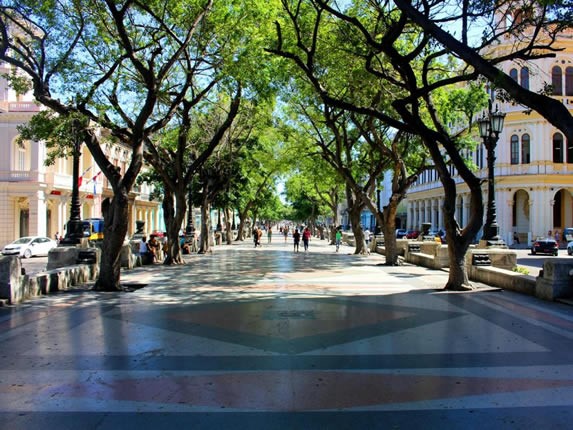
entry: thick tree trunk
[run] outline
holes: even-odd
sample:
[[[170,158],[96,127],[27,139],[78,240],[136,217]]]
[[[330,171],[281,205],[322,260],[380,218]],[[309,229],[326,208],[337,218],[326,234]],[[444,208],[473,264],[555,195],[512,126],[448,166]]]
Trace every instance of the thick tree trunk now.
[[[244,230],[248,213],[253,204],[253,201],[249,201],[245,207],[246,208],[242,211],[238,210],[239,216],[239,222],[237,238],[234,240],[239,241],[243,241],[245,237]]]
[[[116,193],[111,201],[107,197],[102,203],[102,211],[104,218],[104,235],[100,265],[100,271],[99,276],[95,284],[94,289],[100,291],[117,291],[121,290],[120,276],[121,266],[121,253],[122,247],[125,241],[128,228],[128,191],[123,189],[121,193]]]
[[[333,217],[333,223],[332,228],[331,228],[329,233],[330,235],[329,240],[330,238],[330,245],[335,245],[336,241],[336,231],[339,225],[338,212],[338,208],[337,207],[333,208],[332,207]]]
[[[224,211],[225,215],[225,223],[226,237],[226,241],[228,245],[231,245],[233,240],[232,222],[231,218],[232,216],[230,208],[226,207]]]
[[[362,254],[368,252],[365,248],[364,235],[361,226],[361,213],[364,206],[356,205],[348,211],[352,230],[354,235],[355,241],[355,249],[354,254]]]
[[[203,254],[211,252],[210,240],[211,228],[211,224],[210,211],[211,205],[207,197],[204,197],[201,208],[201,213],[202,217],[201,224],[201,236],[199,254]],[[205,196],[208,193],[204,192]]]
[[[395,222],[397,211],[398,202],[391,199],[388,205],[383,208],[384,222],[382,227],[384,236],[385,256],[385,265],[390,266],[394,266],[398,264],[398,251],[395,231],[396,224]]]

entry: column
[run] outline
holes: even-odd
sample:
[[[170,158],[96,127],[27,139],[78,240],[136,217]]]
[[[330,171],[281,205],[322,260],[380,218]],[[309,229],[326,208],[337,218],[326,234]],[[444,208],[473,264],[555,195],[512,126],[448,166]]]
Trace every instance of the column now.
[[[46,217],[46,206],[45,195],[44,191],[38,191],[29,197],[29,204],[30,216],[29,220],[30,234],[33,235],[44,236],[47,234]]]
[[[432,199],[431,202],[431,221],[432,229],[437,231],[439,228],[438,222],[436,218],[437,216],[437,212],[438,200],[436,199]]]

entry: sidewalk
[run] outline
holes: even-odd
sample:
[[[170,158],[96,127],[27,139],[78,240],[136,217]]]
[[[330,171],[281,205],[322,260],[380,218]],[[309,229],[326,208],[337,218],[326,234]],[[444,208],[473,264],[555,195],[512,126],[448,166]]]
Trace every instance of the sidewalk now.
[[[448,273],[415,266],[385,267],[380,255],[354,256],[350,247],[342,247],[338,254],[324,241],[312,239],[309,252],[292,252],[292,243],[275,234],[272,242],[254,250],[252,242],[217,246],[213,254],[184,256],[189,264],[175,267],[147,266],[121,274],[132,293],[104,293],[82,290],[45,297],[15,307],[0,309],[2,352],[0,356],[0,429],[6,429],[279,429],[479,429],[570,428],[573,421],[573,308],[509,292],[443,293]]]

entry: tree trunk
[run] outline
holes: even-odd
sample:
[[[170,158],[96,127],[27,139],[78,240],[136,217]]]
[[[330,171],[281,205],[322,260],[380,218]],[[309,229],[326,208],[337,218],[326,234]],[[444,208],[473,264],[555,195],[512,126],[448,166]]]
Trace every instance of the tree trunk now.
[[[225,215],[225,223],[226,237],[226,241],[228,245],[231,245],[233,240],[232,222],[231,218],[232,216],[230,208],[226,207],[224,211]]]
[[[253,201],[252,200],[247,203],[247,204],[242,212],[238,209],[239,217],[239,222],[237,238],[234,240],[239,241],[243,241],[245,236],[244,231],[247,215],[250,210],[251,206],[253,205]]]
[[[398,202],[391,199],[390,200],[389,204],[383,208],[383,214],[384,222],[382,226],[384,236],[385,258],[385,265],[390,266],[394,266],[398,264],[398,251],[396,239],[396,225],[395,221],[397,212]]]
[[[203,254],[211,252],[210,239],[211,228],[210,209],[211,205],[208,199],[207,194],[208,194],[204,189],[204,196],[201,208],[201,213],[202,217],[201,224],[201,236],[199,254]]]
[[[166,265],[177,264],[183,264],[184,262],[181,255],[179,240],[179,234],[183,220],[184,219],[187,206],[185,191],[178,190],[174,195],[166,189],[164,201],[163,203],[164,215],[168,236],[168,254],[165,259],[164,264]],[[174,197],[176,200],[177,211],[175,211]]]
[[[355,241],[355,249],[354,254],[362,254],[366,252],[364,239],[364,235],[360,224],[361,218],[361,214],[363,207],[362,205],[357,205],[355,204],[353,208],[349,208],[348,212],[352,230],[354,235]]]
[[[102,245],[102,249],[100,265],[100,272],[93,290],[104,291],[121,291],[120,277],[121,265],[121,252],[126,236],[128,229],[128,191],[122,188],[121,193],[116,193],[112,199],[106,198],[102,203],[102,213],[104,217],[104,237]]]

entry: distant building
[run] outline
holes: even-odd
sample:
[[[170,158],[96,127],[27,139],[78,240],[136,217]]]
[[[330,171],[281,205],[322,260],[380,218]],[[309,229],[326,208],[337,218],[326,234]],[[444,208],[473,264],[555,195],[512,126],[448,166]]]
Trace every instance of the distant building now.
[[[61,235],[65,234],[65,226],[69,218],[72,187],[72,159],[58,159],[53,166],[44,166],[47,153],[44,142],[27,142],[21,147],[17,142],[18,133],[17,126],[28,122],[32,116],[40,111],[40,106],[36,105],[31,95],[20,96],[8,87],[7,81],[0,76],[0,247],[24,235],[43,235],[54,237],[57,232]],[[80,172],[82,176],[80,189],[81,211],[82,218],[95,218],[101,216],[101,199],[113,195],[107,180],[100,171],[89,151],[84,146],[80,161]],[[130,196],[128,234],[135,232],[135,220],[145,221],[145,228],[148,232],[158,229],[164,229],[160,203],[150,200],[150,188],[145,185],[140,187],[135,186]],[[118,145],[104,147],[109,159],[124,172],[129,162],[129,149]],[[0,64],[0,74],[10,72],[9,65]]]
[[[507,244],[513,244],[515,232],[522,243],[527,243],[539,236],[546,236],[550,230],[553,236],[556,231],[562,232],[566,227],[573,227],[573,142],[567,142],[559,130],[536,112],[529,113],[523,106],[495,102],[501,111],[506,112],[505,125],[497,144],[495,171],[495,196],[500,234]],[[573,114],[573,31],[562,32],[557,41],[557,45],[564,50],[555,52],[555,57],[525,62],[507,62],[501,68],[523,86],[538,93],[547,85],[552,85],[553,97],[561,101]],[[419,229],[423,222],[431,223],[433,229],[443,229],[443,189],[435,171],[426,171],[420,175],[418,182],[409,191],[407,201],[407,227]],[[460,225],[464,226],[469,217],[469,190],[461,179],[457,176],[458,190],[456,216]],[[474,151],[467,154],[479,169],[477,174],[480,178],[487,179],[486,147],[482,144]],[[517,41],[508,37],[496,49],[502,51]],[[484,206],[487,202],[487,187],[484,182]],[[507,17],[500,10],[497,17],[504,21]]]

